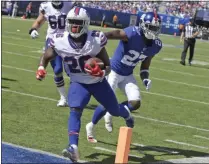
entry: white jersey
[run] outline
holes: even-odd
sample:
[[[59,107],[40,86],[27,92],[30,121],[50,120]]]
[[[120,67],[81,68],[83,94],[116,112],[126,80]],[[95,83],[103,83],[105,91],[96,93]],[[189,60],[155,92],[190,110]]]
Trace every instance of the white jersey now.
[[[68,32],[64,32],[64,34],[55,34],[53,38],[52,40],[51,38],[50,46],[55,50],[58,55],[62,57],[66,73],[70,76],[71,81],[80,83],[89,84],[97,83],[103,79],[102,77],[95,77],[85,73],[84,68],[85,63],[89,58],[97,56],[101,50],[106,44],[107,43],[107,39],[103,32],[95,31],[88,31],[88,34],[87,39],[83,47],[79,48],[69,37],[69,33]]]
[[[65,28],[65,23],[66,17],[68,13],[71,9],[73,4],[72,2],[65,2],[64,0],[63,5],[64,6],[60,9],[56,9],[53,7],[51,2],[44,2],[40,4],[39,12],[43,13],[45,18],[48,23],[48,27],[46,39],[52,37],[53,34],[55,33],[59,33],[64,32]]]

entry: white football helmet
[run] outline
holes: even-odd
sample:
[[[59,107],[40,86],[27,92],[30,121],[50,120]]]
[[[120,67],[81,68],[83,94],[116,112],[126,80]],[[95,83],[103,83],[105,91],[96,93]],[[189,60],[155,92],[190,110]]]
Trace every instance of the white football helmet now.
[[[66,22],[66,26],[67,30],[70,34],[72,37],[77,38],[84,34],[88,32],[88,28],[90,23],[90,18],[87,12],[84,8],[76,7],[75,5],[75,7],[71,9],[67,15]]]
[[[147,39],[154,39],[158,38],[159,33],[160,35],[161,27],[161,19],[159,15],[155,12],[148,12],[146,13],[141,16],[139,25],[143,31],[144,34]]]

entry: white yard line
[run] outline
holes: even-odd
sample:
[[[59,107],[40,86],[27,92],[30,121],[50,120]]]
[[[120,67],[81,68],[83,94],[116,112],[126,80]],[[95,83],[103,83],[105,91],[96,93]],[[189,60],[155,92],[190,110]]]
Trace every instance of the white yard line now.
[[[61,156],[48,152],[36,149],[25,147],[18,145],[6,142],[2,142],[2,144],[3,144],[17,148],[23,149],[31,152],[39,153],[50,156],[62,159],[69,160],[69,163],[71,163],[73,162],[69,159],[62,156]],[[79,160],[78,162],[84,163],[88,161]]]
[[[144,148],[142,147],[146,148],[145,147],[151,150],[153,150],[162,152],[166,152],[172,154],[177,154],[180,152],[174,151],[173,151],[165,149],[155,147],[151,146],[147,146],[142,144],[136,143],[132,143],[132,145],[140,147]]]
[[[178,100],[191,102],[207,105],[209,105],[209,103],[207,102],[200,101],[188,99],[183,98],[179,97],[177,97],[169,95],[158,93],[150,92],[146,91],[142,91],[140,92],[153,95],[162,96],[163,97],[170,98]]]
[[[181,82],[176,81],[172,80],[170,80],[154,77],[152,75],[152,79],[153,79],[166,82],[173,83],[177,84],[184,85],[191,87],[196,87],[200,88],[209,89],[209,86],[204,86],[200,85],[192,84]],[[37,59],[40,59],[40,57],[36,57],[32,55],[26,55],[18,53],[16,53],[8,51],[2,51],[3,53],[7,53],[13,55],[21,56],[26,57]],[[139,75],[134,73],[135,76],[139,76]]]
[[[27,69],[20,68],[7,65],[2,65],[2,67],[13,69],[24,71],[29,72],[35,73],[35,71]],[[54,74],[51,74],[47,73],[47,75],[55,77],[54,76]],[[69,77],[68,76],[64,76],[65,79],[69,79]]]
[[[203,139],[208,140],[209,140],[209,137],[206,137],[197,135],[193,135],[194,137]]]
[[[193,157],[191,158],[174,159],[171,159],[169,160],[156,162],[156,164],[158,163],[161,164],[176,163],[174,164],[179,163],[183,163],[186,164],[184,163],[192,164],[190,163],[195,163],[195,164],[199,163],[203,164],[201,163],[206,163],[208,164],[209,162],[209,157]]]
[[[170,98],[178,100],[191,102],[207,105],[209,105],[209,103],[201,101],[194,100],[182,98],[169,95],[158,93],[143,91],[141,91],[142,93],[154,95],[160,96],[168,98]],[[7,65],[2,65],[2,67],[10,68],[13,69],[26,71],[31,72],[36,72],[31,70],[20,68],[14,67]],[[52,76],[54,75],[50,74],[48,75]],[[65,78],[67,78],[66,76]]]
[[[146,117],[139,115],[135,115],[133,114],[134,117],[137,118],[143,119],[155,122],[157,122],[173,126],[183,127],[186,128],[193,129],[201,131],[209,132],[209,129],[200,128],[188,125],[185,125],[177,123],[165,121],[164,120],[160,120],[153,118]]]
[[[29,38],[30,39],[20,38],[22,37],[17,37],[11,36],[13,37],[2,35],[3,38],[2,39],[5,37],[6,38],[17,40],[21,40],[32,41],[36,43],[40,43],[44,45],[46,43],[44,41],[40,41],[36,39],[37,40],[33,40]],[[32,42],[31,41],[31,43],[32,43]]]
[[[155,122],[163,123],[163,124],[175,126],[182,127],[186,128],[193,129],[201,131],[209,132],[209,129],[205,129],[196,127],[193,126],[180,124],[166,121],[156,119],[147,117],[140,116],[138,115],[134,115],[134,117],[143,119]],[[36,98],[43,99],[51,101],[55,101],[55,99],[46,97],[39,96],[31,94],[20,92],[7,89],[2,89],[2,91],[7,92],[9,92],[25,96],[35,97]]]
[[[28,48],[37,49],[38,51],[38,47],[28,46],[17,44],[12,43],[8,42],[6,42],[2,41],[3,44],[11,45],[16,46]]]
[[[116,152],[112,150],[101,147],[94,147],[94,149],[108,152],[115,154]],[[129,154],[130,157],[133,157],[141,159],[142,157],[135,155]]]
[[[171,143],[177,144],[180,145],[184,145],[185,146],[198,148],[203,149],[209,149],[208,147],[201,146],[188,143],[176,141],[174,140],[167,139],[164,141]]]

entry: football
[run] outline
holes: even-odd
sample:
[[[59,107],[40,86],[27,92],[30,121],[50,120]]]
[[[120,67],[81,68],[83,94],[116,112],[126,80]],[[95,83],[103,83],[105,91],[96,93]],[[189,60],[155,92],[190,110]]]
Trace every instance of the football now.
[[[98,64],[102,71],[104,68],[104,64],[102,60],[98,58],[94,57],[89,59],[85,62],[85,69],[87,69],[89,68],[86,68],[86,64],[92,67],[93,69],[95,66],[95,62]]]

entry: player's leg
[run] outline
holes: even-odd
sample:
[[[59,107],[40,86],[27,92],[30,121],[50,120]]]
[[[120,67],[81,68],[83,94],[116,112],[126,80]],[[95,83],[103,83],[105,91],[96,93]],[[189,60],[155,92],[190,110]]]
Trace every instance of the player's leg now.
[[[62,59],[61,57],[57,55],[55,59],[50,62],[54,72],[54,81],[57,87],[58,91],[60,95],[60,100],[58,102],[57,106],[67,106],[66,92],[64,86],[64,80],[62,72],[63,74],[63,64]],[[46,41],[45,46],[45,51],[48,48],[50,40],[50,39],[49,37]]]
[[[123,91],[124,91],[127,97],[128,101],[125,101],[120,104],[121,109],[123,107],[130,111],[131,112],[138,109],[141,105],[141,101],[140,90],[137,84],[136,80],[133,75],[133,74],[128,76],[119,84],[119,88]]]
[[[183,65],[185,65],[185,61],[187,52],[189,45],[189,43],[187,39],[184,39],[184,48],[181,55],[181,59],[180,63]]]
[[[114,92],[118,86],[118,84],[122,79],[123,81],[123,76],[118,75],[118,74],[113,71],[110,71],[112,72],[108,75],[107,80],[109,84],[113,90]],[[108,132],[112,132],[113,128],[112,115],[108,112],[107,111],[104,117],[105,123],[105,128],[106,128]]]
[[[68,95],[68,101],[70,109],[70,113],[68,121],[68,127],[69,143],[67,148],[63,150],[63,154],[64,156],[69,158],[73,161],[77,161],[79,157],[78,152],[78,147],[79,135],[81,123],[81,118],[83,110],[88,103],[90,99],[90,94],[86,88],[85,85],[78,83],[73,83],[73,81],[70,85]]]
[[[98,122],[104,115],[106,111],[105,112],[105,108],[111,115],[116,116],[120,116],[124,118],[128,127],[133,127],[134,125],[133,118],[131,117],[129,112],[124,108],[119,108],[116,96],[115,96],[114,92],[110,86],[106,79],[103,80],[103,81],[94,85],[95,86],[90,88],[92,94],[95,98],[101,105],[99,106],[95,109],[95,113],[100,113],[100,115],[96,114],[100,117],[93,117],[91,124],[87,124],[88,127],[86,127],[87,132],[87,136],[89,139],[89,136],[94,139],[93,133],[93,129],[94,125],[98,123]],[[88,141],[89,141],[91,142],[92,141],[88,139]]]

